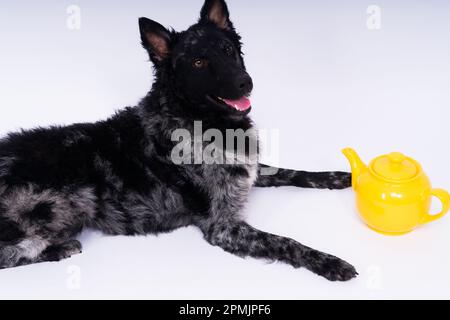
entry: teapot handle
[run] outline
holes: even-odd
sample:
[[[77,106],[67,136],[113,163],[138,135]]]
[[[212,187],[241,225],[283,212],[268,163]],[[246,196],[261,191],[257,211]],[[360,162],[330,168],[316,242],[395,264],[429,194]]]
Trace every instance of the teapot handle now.
[[[424,220],[424,223],[428,223],[437,220],[441,218],[449,211],[450,207],[450,194],[446,191],[442,189],[434,189],[432,190],[431,191],[431,195],[436,197],[441,201],[442,205],[442,210],[439,214],[435,215],[433,215],[427,214]]]

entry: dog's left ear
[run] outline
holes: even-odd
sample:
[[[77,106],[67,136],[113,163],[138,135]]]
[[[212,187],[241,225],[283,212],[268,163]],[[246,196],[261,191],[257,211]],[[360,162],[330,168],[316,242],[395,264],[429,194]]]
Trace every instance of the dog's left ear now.
[[[229,18],[229,13],[227,5],[224,0],[206,0],[201,10],[200,17],[200,21],[208,21],[212,22],[217,25],[221,29],[227,30],[232,29],[232,24]]]
[[[171,35],[170,31],[165,28],[160,24],[152,20],[145,18],[140,18],[139,23],[141,38],[143,47],[149,52],[151,61],[156,64],[160,63],[170,56]]]

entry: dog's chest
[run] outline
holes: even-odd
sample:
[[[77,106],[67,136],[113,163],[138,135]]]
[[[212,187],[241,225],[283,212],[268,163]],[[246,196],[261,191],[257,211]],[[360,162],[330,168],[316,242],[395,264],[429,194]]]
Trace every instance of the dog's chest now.
[[[211,165],[204,168],[204,181],[206,190],[208,193],[211,200],[211,210],[213,213],[224,214],[236,214],[242,209],[248,198],[249,193],[254,184],[257,177],[257,164],[246,164],[244,165]]]

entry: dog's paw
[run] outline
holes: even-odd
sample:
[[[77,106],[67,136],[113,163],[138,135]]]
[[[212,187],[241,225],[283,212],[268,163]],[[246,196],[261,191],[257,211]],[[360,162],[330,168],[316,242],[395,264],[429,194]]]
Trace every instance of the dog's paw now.
[[[63,245],[61,249],[62,258],[69,258],[74,255],[76,255],[82,253],[82,247],[81,243],[77,240],[70,240]]]
[[[20,257],[18,253],[18,250],[12,246],[7,246],[0,248],[0,269],[4,269],[14,267],[20,259]]]
[[[82,252],[82,246],[80,242],[76,240],[70,240],[62,244],[51,246],[46,249],[42,254],[39,261],[41,262],[46,261],[52,261],[54,262],[69,258],[74,255],[78,254]]]
[[[358,274],[355,268],[350,264],[343,260],[336,257],[330,255],[326,255],[321,261],[317,261],[317,264],[316,264],[310,268],[313,272],[331,281],[348,281],[356,277]]]
[[[349,188],[352,186],[352,175],[351,173],[343,172],[331,172],[329,175],[327,183],[327,188],[333,190],[337,190]]]

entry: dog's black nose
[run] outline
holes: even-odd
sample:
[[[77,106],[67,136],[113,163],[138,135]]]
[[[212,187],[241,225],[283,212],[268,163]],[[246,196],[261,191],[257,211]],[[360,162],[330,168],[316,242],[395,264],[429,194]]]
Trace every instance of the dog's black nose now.
[[[239,89],[243,94],[247,94],[251,92],[253,89],[253,83],[251,77],[248,75],[246,74],[238,78],[237,83]]]

